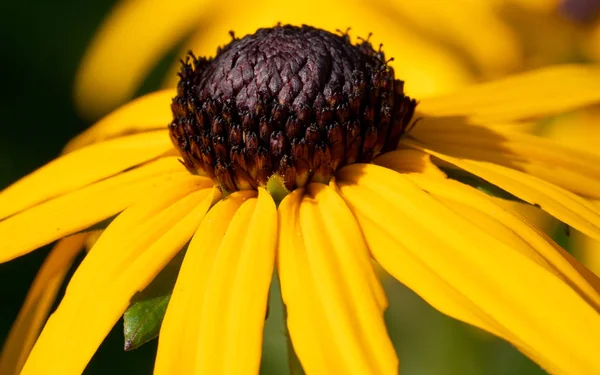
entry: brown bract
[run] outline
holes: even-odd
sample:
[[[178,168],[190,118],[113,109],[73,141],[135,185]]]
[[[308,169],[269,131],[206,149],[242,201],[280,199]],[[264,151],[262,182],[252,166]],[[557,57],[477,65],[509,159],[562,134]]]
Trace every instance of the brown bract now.
[[[207,174],[226,191],[255,189],[266,184],[269,177],[275,173],[282,176],[288,189],[304,186],[311,181],[328,182],[339,166],[359,162],[369,162],[380,153],[394,149],[405,132],[414,112],[416,101],[403,94],[403,82],[395,79],[394,70],[388,65],[383,52],[374,50],[366,39],[353,46],[347,33],[334,34],[308,26],[288,26],[259,29],[255,34],[236,39],[217,51],[216,58],[197,58],[193,55],[182,63],[178,92],[172,103],[174,119],[170,126],[171,137],[190,172]]]

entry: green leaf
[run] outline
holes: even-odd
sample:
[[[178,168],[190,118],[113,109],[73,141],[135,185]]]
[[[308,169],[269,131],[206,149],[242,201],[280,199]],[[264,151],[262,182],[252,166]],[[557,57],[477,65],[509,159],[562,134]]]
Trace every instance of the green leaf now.
[[[144,290],[135,294],[132,299],[129,307],[124,314],[124,349],[127,351],[135,349],[157,337],[179,272],[185,254],[186,248],[179,252]]]

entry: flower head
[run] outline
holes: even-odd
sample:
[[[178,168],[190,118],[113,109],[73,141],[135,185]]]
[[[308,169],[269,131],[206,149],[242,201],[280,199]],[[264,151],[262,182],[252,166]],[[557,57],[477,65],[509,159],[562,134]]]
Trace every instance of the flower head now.
[[[339,167],[357,162],[369,162],[380,153],[394,149],[412,118],[416,102],[403,94],[403,82],[395,79],[393,69],[388,66],[382,51],[375,51],[367,40],[353,47],[347,35],[337,35],[310,27],[285,26],[258,30],[255,34],[234,40],[218,52],[215,59],[196,58],[183,62],[177,94],[172,105],[174,120],[170,125],[171,139],[183,156],[187,169],[209,176],[226,191],[246,190],[264,186],[275,172],[284,178],[286,187],[290,190],[314,181],[327,183]]]
[[[7,261],[60,239],[32,292],[6,348],[1,364],[17,372],[27,357],[21,374],[80,374],[112,326],[118,321],[135,293],[144,289],[179,251],[189,244],[160,332],[155,374],[257,374],[269,286],[275,268],[279,276],[291,341],[306,373],[397,374],[399,364],[382,318],[388,302],[373,267],[373,260],[443,313],[504,338],[551,373],[598,373],[600,365],[595,352],[600,335],[600,280],[532,224],[477,187],[501,189],[507,195],[537,206],[590,237],[600,238],[600,210],[589,201],[600,198],[600,159],[594,155],[505,129],[505,124],[564,111],[600,101],[600,67],[580,65],[550,68],[467,89],[448,96],[423,100],[419,105],[421,122],[406,134],[416,102],[406,97],[382,54],[364,41],[352,46],[347,35],[334,35],[314,28],[285,26],[262,30],[226,45],[214,60],[195,58],[183,65],[178,90],[161,92],[136,100],[103,119],[68,145],[64,155],[0,192],[0,260]],[[71,278],[65,296],[28,354],[48,305],[34,303],[55,290],[42,282],[64,268],[97,224],[113,218]],[[291,192],[277,206],[264,185],[271,175],[279,175]],[[305,151],[293,151],[304,142]]]

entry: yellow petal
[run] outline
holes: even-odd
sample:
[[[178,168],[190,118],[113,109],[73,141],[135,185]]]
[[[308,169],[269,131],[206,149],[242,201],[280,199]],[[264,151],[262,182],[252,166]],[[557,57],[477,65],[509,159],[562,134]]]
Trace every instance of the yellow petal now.
[[[208,0],[180,0],[175,7],[170,2],[158,0],[126,0],[118,3],[102,25],[84,56],[76,76],[75,89],[75,97],[78,108],[87,118],[96,118],[108,112],[131,97],[143,81],[154,65],[188,33],[195,27],[201,26],[200,19],[211,10],[212,2]]]
[[[493,6],[486,2],[464,0],[449,2],[444,0],[422,1],[389,1],[381,1],[382,13],[392,11],[395,19],[410,26],[442,43],[449,43],[456,48],[464,50],[472,57],[477,67],[488,75],[493,74],[500,74],[516,68],[522,59],[518,37],[515,32],[508,27]]]
[[[260,189],[258,199],[250,199],[255,192],[240,192],[232,194],[213,208],[202,222],[188,249],[161,329],[155,374],[258,374],[261,356],[263,328],[268,300],[268,293],[274,266],[277,223],[275,205],[272,198],[264,189]]]
[[[504,208],[512,212],[516,212],[526,220],[543,232],[550,235],[555,234],[559,229],[565,230],[565,224],[561,222],[543,210],[537,207],[524,202],[499,198],[493,198],[494,202]]]
[[[69,152],[91,144],[126,135],[160,129],[166,129],[168,124],[172,121],[172,113],[170,107],[173,98],[176,94],[175,90],[162,90],[144,96],[134,100],[116,110],[103,118],[91,127],[76,137],[67,144],[63,151]]]
[[[158,157],[173,148],[166,130],[129,136],[93,145],[59,157],[0,192],[0,220],[36,204],[108,177],[139,164]]]
[[[383,312],[387,305],[359,228],[347,206],[332,189],[321,184],[310,184],[306,190],[297,190],[286,197],[279,206],[279,235],[278,272],[281,282],[282,297],[287,309],[287,324],[295,350],[307,374],[398,374],[398,361],[388,336],[383,319]]]
[[[512,336],[497,323],[490,319],[487,313],[481,311],[475,303],[457,291],[445,280],[420,259],[416,258],[404,247],[377,224],[360,214],[356,214],[362,230],[369,244],[372,253],[392,276],[414,291],[435,308],[443,313],[489,332],[512,343],[515,347],[534,360],[540,363],[539,355],[531,350],[517,337]],[[421,244],[422,248],[428,247]]]
[[[4,344],[0,358],[0,374],[7,375],[18,375],[35,342],[42,327],[46,320],[55,301],[57,294],[70,267],[76,255],[81,251],[86,240],[88,234],[78,234],[62,240],[54,247],[44,262],[35,278],[16,320]]]
[[[600,156],[585,151],[580,148],[569,147],[552,140],[518,132],[507,131],[500,127],[489,128],[471,125],[462,118],[451,119],[443,118],[423,118],[411,133],[412,137],[428,148],[441,153],[458,158],[485,161],[513,168],[535,176],[581,195],[600,198]]]
[[[420,147],[424,151],[442,160],[455,165],[503,189],[517,197],[531,204],[536,205],[559,220],[592,237],[600,239],[600,210],[589,204],[587,200],[553,184],[519,171],[498,165],[486,162],[472,161],[455,158]]]
[[[221,46],[230,42],[229,30],[234,30],[238,37],[255,32],[257,28],[274,26],[278,23],[299,25],[306,24],[333,32],[351,27],[351,34],[355,42],[359,36],[365,38],[372,32],[370,40],[376,50],[381,42],[386,56],[396,58],[390,63],[395,69],[397,78],[406,81],[406,89],[411,96],[421,97],[450,92],[471,82],[473,78],[465,65],[451,52],[438,45],[432,45],[430,41],[416,33],[388,14],[382,16],[381,11],[374,9],[372,4],[358,0],[345,1],[335,0],[326,2],[315,0],[296,2],[283,2],[275,0],[264,0],[257,2],[243,2],[234,7],[219,9],[204,20],[202,27],[187,45],[182,52],[192,49],[198,56],[214,56],[217,46]],[[167,87],[174,87],[179,66],[175,66],[168,76]]]
[[[214,189],[197,190],[203,187],[196,180],[173,185],[125,211],[111,223],[78,268],[67,288],[65,296],[56,311],[47,322],[24,367],[21,375],[54,374],[68,375],[81,373],[101,342],[126,309],[132,296],[148,285],[156,275],[185,244],[191,236],[215,198]]]
[[[40,204],[0,222],[0,235],[3,239],[0,245],[0,262],[4,262],[27,253],[53,241],[85,229],[114,215],[160,188],[185,182],[193,182],[206,188],[213,185],[210,179],[190,175],[173,157],[160,160],[124,173]]]
[[[373,165],[351,165],[338,172],[337,187],[356,215],[373,255],[389,272],[443,311],[449,298],[456,300],[447,307],[456,315],[467,309],[470,313],[454,317],[485,328],[492,327],[491,331],[510,341],[552,373],[596,373],[600,371],[600,362],[594,353],[600,341],[600,315],[579,293],[553,273],[520,251],[516,251],[507,243],[460,216],[396,172]],[[428,276],[435,275],[438,279],[429,284],[431,279],[415,272],[410,268],[417,262],[431,270]],[[449,296],[444,289],[437,290],[432,287],[444,281],[453,293]]]
[[[436,195],[437,199],[457,213],[504,242],[511,245],[511,249],[518,251],[529,258],[535,261],[569,285],[600,313],[600,279],[581,264],[576,259],[544,233],[538,230],[515,212],[505,211],[498,205],[491,204],[485,207],[478,205],[479,201],[475,199],[469,199],[459,203],[456,196],[442,198]],[[484,194],[473,189],[473,194],[469,198],[478,194]]]
[[[502,337],[501,328],[487,317],[468,307],[472,302],[467,300],[453,289],[449,285],[418,259],[414,257],[407,251],[400,251],[405,249],[381,229],[377,222],[373,222],[361,214],[354,210],[363,233],[371,238],[379,238],[379,244],[386,244],[383,248],[398,248],[398,251],[390,252],[379,252],[382,246],[370,247],[373,256],[383,265],[387,265],[388,271],[397,279],[418,293],[434,307],[448,315],[464,321]],[[430,162],[430,155],[416,150],[407,149],[399,151],[386,153],[376,159],[375,163],[405,174],[421,174],[438,179],[445,178],[445,174]],[[403,226],[402,221],[397,219],[389,224],[399,228]],[[428,295],[433,292],[440,294],[433,300],[429,299]],[[334,180],[331,185],[339,192],[338,180]],[[401,264],[407,268],[400,272],[394,272]],[[429,282],[416,284],[421,278],[427,278]],[[347,199],[343,194],[343,198]]]
[[[377,164],[404,174],[406,178],[457,212],[505,242],[512,242],[511,248],[521,252],[567,282],[597,309],[600,311],[600,297],[597,293],[600,289],[600,280],[584,267],[572,256],[541,231],[499,199],[493,198],[472,187],[430,172],[435,166],[431,163],[429,154],[415,150],[401,150],[385,154],[376,160]],[[422,165],[418,165],[416,161],[420,161]],[[413,172],[407,175],[406,171]]]
[[[464,116],[477,123],[484,123],[505,122],[542,117],[564,112],[589,105],[600,101],[600,65],[561,65],[535,70],[505,78],[497,81],[472,86],[451,94],[422,100],[419,105],[420,111],[427,116]]]
[[[431,160],[431,155],[416,149],[403,149],[383,154],[374,160],[374,164],[380,165],[404,174],[418,174],[415,178],[423,179],[422,175],[432,178],[438,182],[447,178],[446,174],[439,169]],[[557,229],[560,222],[542,210],[532,205],[518,201],[513,201],[497,198],[493,198],[486,194],[485,196],[491,198],[495,203],[508,210],[517,212],[540,229],[546,233],[553,233]],[[464,184],[456,182],[460,187]],[[412,179],[412,175],[408,176]]]
[[[199,322],[198,315],[193,315],[202,304],[202,298],[205,291],[198,292],[198,287],[207,284],[213,266],[218,253],[219,246],[234,215],[244,201],[255,196],[250,190],[239,193],[234,193],[216,204],[206,215],[189,245],[162,325],[159,337],[159,347],[154,370],[155,374],[165,374],[180,373],[185,370],[191,371],[196,362],[197,352],[196,341],[183,343],[185,335],[198,336]]]
[[[586,42],[584,47],[586,52],[590,58],[597,62],[600,62],[600,23],[597,22],[594,28],[590,33],[589,38]]]
[[[522,7],[528,10],[543,13],[555,12],[560,0],[509,0],[510,3],[514,3],[520,7]],[[497,3],[501,5],[505,5],[507,0],[493,0]]]
[[[596,155],[600,155],[600,150],[597,146],[597,140],[600,139],[600,107],[595,107],[560,116],[547,124],[541,130],[540,135],[547,137],[555,141]]]
[[[415,173],[422,174],[433,177],[446,178],[446,174],[439,169],[431,160],[431,155],[420,150],[412,149],[403,149],[385,153],[377,157],[373,162],[375,164],[380,165],[398,172],[406,174]]]
[[[591,271],[596,275],[600,276],[600,241],[589,237],[578,231],[572,231],[571,237],[570,241],[575,254],[582,262]],[[590,204],[591,204],[600,209],[600,200],[590,200]]]
[[[575,253],[587,267],[596,275],[600,275],[600,241],[591,238],[577,231],[573,231],[571,242]]]

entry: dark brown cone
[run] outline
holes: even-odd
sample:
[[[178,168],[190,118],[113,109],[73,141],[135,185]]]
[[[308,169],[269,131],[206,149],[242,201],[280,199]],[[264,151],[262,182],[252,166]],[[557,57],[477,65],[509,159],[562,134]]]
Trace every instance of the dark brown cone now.
[[[254,34],[238,39],[219,49],[214,59],[198,58],[191,54],[182,64],[177,94],[172,103],[173,121],[170,125],[171,139],[181,153],[185,166],[193,172],[203,171],[228,192],[263,187],[271,175],[276,173],[282,176],[288,189],[292,190],[313,181],[328,182],[338,167],[355,162],[369,162],[380,153],[395,149],[413,116],[416,102],[403,94],[403,82],[396,79],[381,50],[375,51],[365,39],[353,47],[348,35],[338,35],[307,26],[278,26],[259,30]]]

